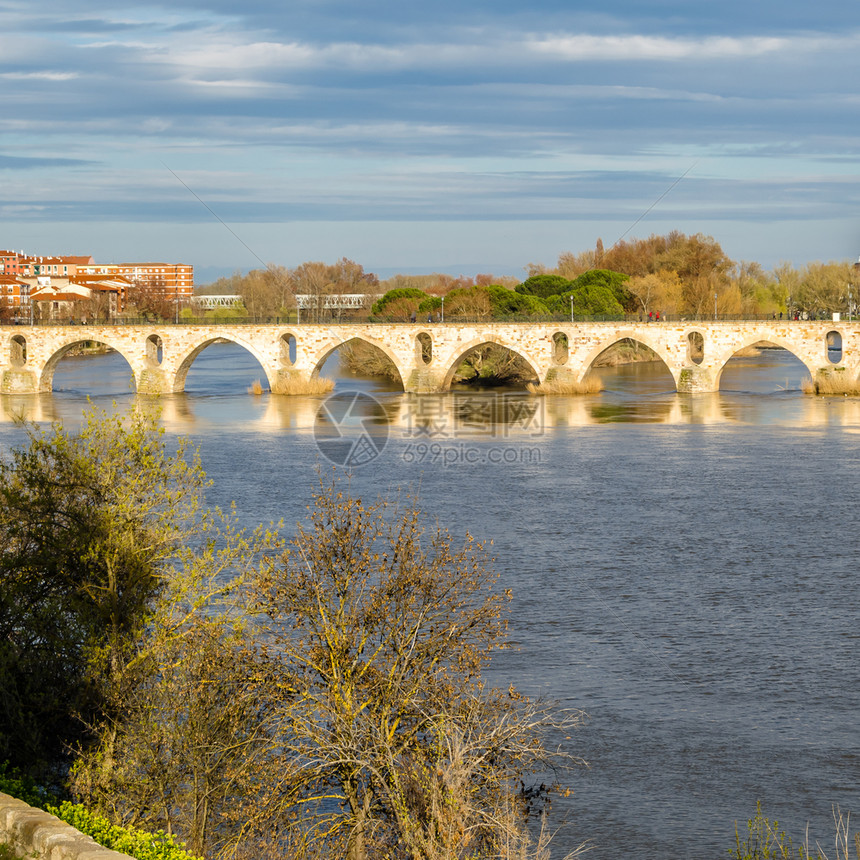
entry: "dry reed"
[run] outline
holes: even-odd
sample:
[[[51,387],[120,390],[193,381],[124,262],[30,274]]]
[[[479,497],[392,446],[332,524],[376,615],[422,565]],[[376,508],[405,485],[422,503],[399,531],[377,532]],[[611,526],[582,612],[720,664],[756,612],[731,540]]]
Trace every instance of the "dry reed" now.
[[[537,385],[529,382],[526,387],[529,392],[534,395],[575,395],[596,394],[603,390],[603,383],[598,376],[590,375],[580,381],[572,381],[555,378]]]
[[[248,389],[248,394],[258,395],[262,395],[263,391],[262,385],[259,379],[256,379],[251,385]]]
[[[278,393],[289,395],[320,395],[330,393],[334,386],[334,381],[324,377],[314,376],[307,379],[293,377],[279,387]]]
[[[843,370],[830,371],[818,375],[813,379],[805,379],[801,384],[802,391],[806,394],[846,396],[855,396],[860,395],[860,381],[851,379],[849,375]]]

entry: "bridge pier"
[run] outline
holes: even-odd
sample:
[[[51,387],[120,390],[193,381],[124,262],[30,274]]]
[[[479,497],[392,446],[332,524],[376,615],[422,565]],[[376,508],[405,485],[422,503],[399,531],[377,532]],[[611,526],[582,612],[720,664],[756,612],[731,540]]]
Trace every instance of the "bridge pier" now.
[[[681,393],[711,393],[719,390],[715,376],[710,368],[705,368],[695,365],[671,369],[677,391]]]
[[[3,371],[0,377],[0,394],[35,394],[39,393],[39,379],[34,371],[17,368],[11,368]]]
[[[444,376],[440,376],[436,371],[426,366],[415,367],[402,378],[404,389],[407,393],[426,394],[439,393],[445,390],[445,383]]]

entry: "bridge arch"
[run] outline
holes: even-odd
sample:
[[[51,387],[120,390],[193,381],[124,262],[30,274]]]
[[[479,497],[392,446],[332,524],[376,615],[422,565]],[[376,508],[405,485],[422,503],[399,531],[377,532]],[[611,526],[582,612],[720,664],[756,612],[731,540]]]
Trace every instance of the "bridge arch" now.
[[[502,347],[522,359],[532,371],[538,381],[543,381],[546,373],[541,373],[540,363],[535,360],[517,345],[512,344],[492,335],[484,335],[475,338],[466,344],[459,346],[450,359],[446,359],[446,367],[442,383],[441,390],[446,391],[450,390],[454,375],[468,354],[481,346],[490,345]]]
[[[624,341],[631,341],[647,347],[654,352],[674,381],[677,387],[677,376],[674,368],[676,364],[660,343],[656,341],[640,330],[636,331],[629,330],[617,332],[601,341],[587,353],[585,358],[582,362],[582,372],[581,379],[585,378],[592,369],[595,361],[601,354],[610,348]]]
[[[415,340],[416,364],[429,365],[433,359],[433,343],[431,335],[425,331],[417,333]]]
[[[278,359],[281,367],[293,367],[296,363],[298,352],[298,339],[292,330],[285,330],[279,334],[278,343]]]
[[[50,393],[53,389],[53,379],[58,363],[74,348],[89,343],[95,343],[105,346],[119,354],[128,363],[136,390],[138,381],[134,371],[135,365],[134,357],[128,354],[125,344],[109,336],[104,336],[102,329],[97,333],[90,333],[77,327],[70,327],[72,330],[61,345],[54,350],[42,367],[39,377],[39,392]]]
[[[342,340],[331,339],[318,350],[312,359],[311,378],[317,377],[328,358],[337,350],[353,341],[362,342],[377,349],[390,360],[397,372],[401,386],[405,387],[405,381],[409,376],[410,367],[404,365],[399,356],[383,342],[360,333]]]
[[[720,390],[723,373],[731,360],[741,351],[757,344],[764,344],[783,349],[804,365],[814,380],[818,368],[811,364],[797,349],[797,345],[778,336],[770,336],[762,337],[751,333],[735,344],[728,350],[723,350],[715,366],[714,376],[715,390]]]
[[[218,342],[227,342],[232,343],[244,349],[257,360],[266,376],[270,390],[273,386],[273,381],[269,364],[253,345],[242,338],[232,334],[225,328],[224,332],[220,331],[214,334],[208,334],[202,337],[181,355],[178,360],[171,390],[175,393],[184,391],[188,373],[197,357],[208,347]]]
[[[9,340],[9,362],[12,367],[17,368],[23,367],[27,362],[27,343],[26,339],[23,335],[15,334]]]

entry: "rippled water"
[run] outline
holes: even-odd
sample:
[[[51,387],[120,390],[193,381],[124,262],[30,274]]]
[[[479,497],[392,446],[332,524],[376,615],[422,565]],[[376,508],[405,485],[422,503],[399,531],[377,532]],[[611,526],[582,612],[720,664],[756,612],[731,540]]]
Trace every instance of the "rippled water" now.
[[[512,631],[519,648],[497,657],[491,678],[587,711],[589,723],[574,736],[574,750],[590,763],[573,776],[574,796],[554,810],[566,819],[557,838],[558,855],[585,838],[593,841],[592,858],[723,857],[757,801],[799,841],[809,821],[811,835],[831,845],[831,804],[859,813],[858,756],[860,697],[860,629],[858,614],[860,398],[808,398],[798,391],[804,368],[782,352],[732,362],[719,395],[679,396],[654,364],[602,370],[607,391],[595,396],[537,401],[521,394],[455,394],[418,401],[373,380],[345,376],[331,366],[339,391],[369,391],[383,404],[388,422],[374,427],[380,457],[354,472],[353,488],[376,495],[407,485],[419,491],[424,508],[453,531],[492,540],[502,586],[513,588]],[[192,436],[215,483],[212,502],[235,501],[247,522],[302,519],[320,459],[312,430],[321,398],[252,397],[246,389],[262,371],[242,353],[227,346],[206,349],[190,372],[186,395],[163,398],[163,421],[169,432]],[[128,366],[117,356],[61,361],[52,396],[0,399],[0,445],[21,438],[11,417],[76,421],[87,393],[100,405],[130,402]]]

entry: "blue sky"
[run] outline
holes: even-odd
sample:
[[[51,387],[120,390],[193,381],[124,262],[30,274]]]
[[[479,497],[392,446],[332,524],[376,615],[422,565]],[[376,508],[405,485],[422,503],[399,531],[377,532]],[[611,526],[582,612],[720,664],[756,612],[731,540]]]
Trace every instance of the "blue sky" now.
[[[92,253],[99,261],[163,260],[194,263],[199,279],[270,262],[287,265],[349,257],[384,276],[399,271],[518,274],[532,261],[553,265],[559,254],[674,229],[712,234],[731,257],[765,264],[857,258],[860,248],[860,3],[796,0],[705,3],[534,0],[530,4],[476,0],[327,2],[182,0],[166,5],[0,0],[0,128],[0,247],[39,253]]]

